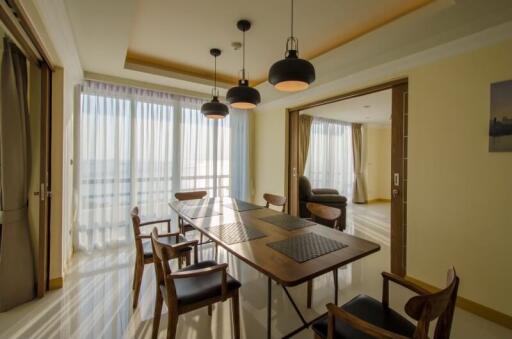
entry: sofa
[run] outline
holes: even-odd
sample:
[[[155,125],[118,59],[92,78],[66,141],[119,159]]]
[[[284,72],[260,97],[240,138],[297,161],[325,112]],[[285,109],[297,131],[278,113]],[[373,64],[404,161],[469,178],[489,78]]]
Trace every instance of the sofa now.
[[[308,178],[304,176],[299,176],[299,214],[301,218],[308,218],[311,216],[306,206],[308,202],[316,203],[340,209],[341,211],[340,221],[338,223],[340,230],[344,230],[346,226],[346,214],[347,198],[339,194],[338,190],[325,188],[313,189]]]

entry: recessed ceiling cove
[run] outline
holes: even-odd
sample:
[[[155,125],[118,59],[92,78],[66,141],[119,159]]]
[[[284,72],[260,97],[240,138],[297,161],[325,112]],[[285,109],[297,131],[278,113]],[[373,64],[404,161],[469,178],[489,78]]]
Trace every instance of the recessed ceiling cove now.
[[[239,18],[248,18],[253,26],[247,33],[247,68],[250,72],[248,78],[252,86],[265,81],[270,67],[274,61],[283,58],[285,50],[285,42],[290,30],[289,1],[261,0],[256,1],[242,0],[228,0],[206,1],[193,0],[183,1],[155,0],[136,0],[134,14],[125,62],[125,68],[156,74],[165,75],[180,76],[185,80],[194,78],[208,80],[213,77],[210,67],[211,61],[208,51],[212,46],[222,49],[222,56],[217,65],[220,86],[236,83],[240,69],[240,49],[236,50],[231,46],[233,42],[240,41],[240,33],[234,26]],[[357,0],[323,0],[319,1],[295,0],[295,23],[294,31],[300,42],[299,50],[302,58],[312,59],[382,26],[433,1],[431,0]]]

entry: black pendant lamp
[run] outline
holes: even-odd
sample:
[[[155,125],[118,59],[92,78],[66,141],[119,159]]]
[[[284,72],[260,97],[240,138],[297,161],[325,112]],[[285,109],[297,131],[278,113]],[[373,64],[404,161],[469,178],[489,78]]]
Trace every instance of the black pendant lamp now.
[[[227,93],[226,97],[231,107],[241,109],[253,109],[260,103],[261,99],[259,92],[255,89],[249,86],[248,81],[245,76],[245,32],[249,30],[252,24],[247,20],[239,20],[237,23],[237,28],[243,32],[243,58],[242,79],[239,80],[238,86],[230,88]]]
[[[285,58],[273,64],[269,71],[268,80],[275,88],[281,91],[292,92],[304,90],[308,88],[311,83],[315,81],[315,70],[313,66],[309,61],[299,58],[298,53],[298,39],[293,34],[293,18],[294,0],[291,0],[291,36],[287,39],[286,46]]]
[[[219,96],[218,91],[216,87],[216,58],[221,54],[221,50],[214,48],[210,49],[210,53],[214,58],[215,62],[214,65],[214,87],[212,90],[212,100],[209,102],[203,104],[201,108],[201,112],[206,118],[211,119],[222,119],[228,115],[229,111],[227,106],[219,101],[218,96]]]

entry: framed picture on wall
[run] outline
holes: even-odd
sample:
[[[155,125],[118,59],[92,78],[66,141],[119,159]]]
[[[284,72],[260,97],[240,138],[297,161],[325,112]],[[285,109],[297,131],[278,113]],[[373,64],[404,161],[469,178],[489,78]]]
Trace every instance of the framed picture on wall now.
[[[490,115],[489,138],[489,152],[512,152],[512,80],[508,80],[491,84]]]

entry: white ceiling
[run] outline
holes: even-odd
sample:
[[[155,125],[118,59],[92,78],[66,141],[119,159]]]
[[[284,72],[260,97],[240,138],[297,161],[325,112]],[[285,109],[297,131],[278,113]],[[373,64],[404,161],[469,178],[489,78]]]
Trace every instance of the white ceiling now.
[[[166,0],[137,0],[128,47],[130,52],[151,57],[155,57],[164,62],[168,60],[184,66],[206,70],[210,70],[214,62],[208,52],[211,47],[219,47],[223,52],[218,61],[218,72],[236,78],[241,67],[241,51],[234,51],[230,42],[242,40],[242,34],[236,27],[237,20],[245,18],[252,22],[252,27],[246,34],[246,66],[252,79],[265,80],[271,64],[284,56],[286,38],[290,35],[290,0],[225,0],[207,1],[191,0],[178,2]],[[295,2],[295,34],[299,39],[301,57],[308,59],[324,51],[331,49],[332,45],[349,39],[396,16],[400,15],[432,0],[360,0],[356,1],[324,0],[319,1],[299,0]]]
[[[272,63],[283,56],[285,40],[289,30],[289,1],[261,0],[219,0],[214,2],[205,0],[172,1],[166,0],[64,0],[66,5],[83,69],[89,72],[135,80],[209,94],[211,82],[198,78],[181,76],[172,72],[160,73],[148,67],[137,70],[124,68],[128,51],[147,55],[154,59],[176,62],[200,70],[211,70],[212,62],[207,50],[212,47],[220,47],[224,52],[219,61],[219,69],[229,75],[236,75],[240,65],[239,53],[229,49],[232,41],[241,39],[241,34],[236,30],[235,23],[240,17],[253,20],[253,28],[247,34],[247,65],[250,78],[264,77]],[[311,89],[354,73],[405,57],[482,30],[512,20],[512,0],[434,0],[432,3],[363,35],[311,60],[317,71],[317,79]],[[396,0],[364,0],[359,1],[345,0],[296,0],[296,35],[300,38],[301,56],[306,57],[329,45],[329,41],[340,41],[357,31],[369,26],[410,1]],[[300,103],[308,94],[303,93],[292,95],[274,90],[268,82],[258,85],[264,104],[289,97]]]
[[[340,120],[348,122],[373,124],[380,125],[389,125],[391,121],[391,114],[392,100],[391,91],[390,89],[340,101],[312,108],[301,112],[301,114],[306,114],[318,117]]]

